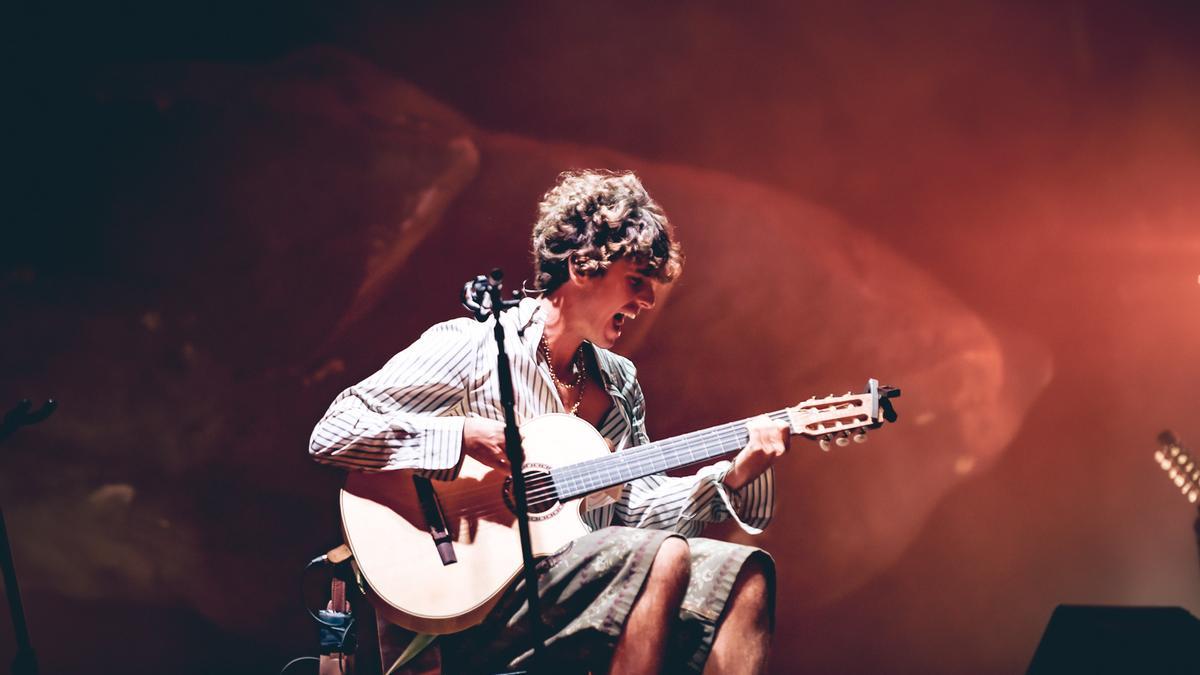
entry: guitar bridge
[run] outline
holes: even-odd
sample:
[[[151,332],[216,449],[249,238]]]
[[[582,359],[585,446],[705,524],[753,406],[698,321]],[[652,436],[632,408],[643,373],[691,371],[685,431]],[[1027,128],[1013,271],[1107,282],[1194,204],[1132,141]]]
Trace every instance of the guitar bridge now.
[[[453,538],[448,529],[440,502],[430,480],[422,476],[414,475],[413,479],[418,498],[425,521],[443,565],[455,564],[457,560],[453,545]]]

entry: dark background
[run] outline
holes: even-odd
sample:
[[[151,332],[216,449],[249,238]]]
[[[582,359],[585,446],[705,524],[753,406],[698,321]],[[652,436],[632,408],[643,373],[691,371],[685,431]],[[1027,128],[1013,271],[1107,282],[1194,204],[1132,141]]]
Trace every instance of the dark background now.
[[[636,167],[679,225],[690,265],[652,332],[629,336],[647,388],[652,436],[675,433],[789,398],[847,386],[876,371],[904,387],[909,416],[873,446],[885,469],[834,459],[824,471],[799,460],[785,473],[793,503],[765,540],[780,562],[783,600],[775,672],[1013,672],[1025,668],[1052,608],[1060,602],[1200,606],[1200,579],[1191,508],[1150,459],[1158,431],[1171,426],[1187,441],[1200,433],[1193,382],[1200,366],[1200,115],[1198,12],[1190,3],[757,3],[563,4],[557,3],[128,3],[19,12],[6,21],[10,178],[0,253],[1,393],[9,399],[57,394],[62,412],[4,444],[2,497],[45,671],[276,672],[291,656],[311,652],[312,633],[294,596],[300,565],[338,540],[332,499],[339,479],[302,456],[306,433],[336,391],[367,374],[430,323],[454,314],[453,286],[493,262],[521,265],[523,222],[557,170],[581,164]],[[771,346],[744,354],[745,396],[718,363],[699,369],[682,348],[704,349],[704,361],[744,344],[746,331]],[[375,229],[381,213],[415,224],[425,238],[389,238]],[[790,342],[810,365],[791,382],[779,357]],[[433,213],[420,211],[427,186],[442,186]],[[732,316],[755,331],[707,325]],[[391,268],[379,250],[407,250]],[[963,398],[971,381],[990,394]]]

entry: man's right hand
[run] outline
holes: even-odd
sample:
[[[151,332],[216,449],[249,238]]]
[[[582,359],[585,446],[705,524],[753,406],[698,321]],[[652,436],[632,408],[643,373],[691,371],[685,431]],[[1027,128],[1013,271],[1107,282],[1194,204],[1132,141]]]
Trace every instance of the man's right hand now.
[[[463,452],[474,459],[487,466],[507,472],[511,471],[505,450],[505,426],[503,422],[481,417],[467,417],[464,423],[462,447]]]

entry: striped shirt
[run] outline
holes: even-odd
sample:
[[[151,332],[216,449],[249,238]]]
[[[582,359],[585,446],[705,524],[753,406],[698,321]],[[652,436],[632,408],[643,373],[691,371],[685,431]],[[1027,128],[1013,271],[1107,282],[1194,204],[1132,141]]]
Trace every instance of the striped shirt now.
[[[310,455],[319,462],[365,471],[407,469],[440,480],[454,480],[460,466],[463,428],[466,417],[477,416],[503,421],[492,318],[482,323],[464,317],[435,325],[373,375],[339,394],[314,430],[310,440]],[[732,464],[727,460],[702,468],[694,475],[682,477],[652,475],[625,483],[617,501],[589,498],[586,519],[593,529],[613,525],[668,529],[690,537],[699,534],[705,523],[733,518],[744,530],[757,534],[770,521],[773,510],[773,473],[771,469],[736,491],[721,483]],[[545,317],[537,300],[526,299],[517,307],[502,314],[515,391],[517,423],[545,414],[565,412],[539,348]],[[630,360],[586,342],[613,403],[598,425],[599,432],[617,451],[650,442],[645,430],[645,401]]]

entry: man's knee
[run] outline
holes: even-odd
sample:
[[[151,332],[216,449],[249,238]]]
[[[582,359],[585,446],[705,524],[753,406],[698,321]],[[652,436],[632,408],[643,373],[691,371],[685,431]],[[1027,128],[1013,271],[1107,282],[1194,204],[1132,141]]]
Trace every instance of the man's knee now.
[[[683,594],[686,590],[690,575],[690,550],[686,540],[679,537],[672,537],[665,540],[660,546],[654,559],[650,573],[652,582],[659,584],[672,595],[679,595],[681,600]]]
[[[774,617],[774,570],[771,561],[767,558],[755,555],[749,558],[744,564],[738,576],[731,594],[732,610],[745,612],[753,616],[754,622],[769,630],[773,627]]]

